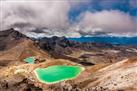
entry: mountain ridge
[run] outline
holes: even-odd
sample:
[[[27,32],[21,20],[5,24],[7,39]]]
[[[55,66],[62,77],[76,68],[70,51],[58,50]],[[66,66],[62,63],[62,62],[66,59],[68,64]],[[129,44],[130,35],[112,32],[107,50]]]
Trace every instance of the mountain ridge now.
[[[137,46],[127,46],[115,45],[103,43],[82,43],[69,40],[67,38],[63,37],[57,37],[55,36],[51,38],[36,39],[30,38],[17,31],[14,31],[14,29],[9,30],[0,32],[0,45],[4,43],[3,48],[0,46],[1,50],[0,51],[0,91],[19,91],[17,90],[24,91],[120,91],[118,90],[127,91],[135,91],[137,90],[136,86],[137,82],[136,76],[137,76],[136,68],[137,70]],[[54,84],[46,84],[39,82],[39,81],[36,77],[34,71],[35,68],[45,68],[50,66],[54,66],[55,65],[66,65],[81,66],[85,68],[85,72],[84,70],[77,78],[70,80],[66,81],[62,81],[58,83]],[[24,59],[29,57],[35,57],[36,59],[33,65],[25,62]]]

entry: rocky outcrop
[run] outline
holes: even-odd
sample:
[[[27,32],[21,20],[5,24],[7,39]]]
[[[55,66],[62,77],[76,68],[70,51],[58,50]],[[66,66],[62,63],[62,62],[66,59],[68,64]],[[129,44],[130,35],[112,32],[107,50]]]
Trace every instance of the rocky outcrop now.
[[[7,30],[1,31],[0,32],[0,51],[2,51],[10,48],[17,44],[19,42],[24,39],[28,39],[26,38],[28,37],[23,34],[17,31],[12,28]]]
[[[10,30],[1,31],[0,34],[0,87],[0,91],[137,91],[137,57],[137,46],[125,46],[108,44],[96,43],[83,43],[71,41],[64,37],[56,37],[56,36],[49,38],[35,39],[29,38],[19,32],[14,30],[15,29],[8,29]],[[84,70],[77,78],[70,80],[54,84],[44,84],[40,82],[39,82],[34,73],[34,69],[38,67],[43,68],[47,67],[52,65],[79,65],[85,68],[85,72]],[[35,56],[37,60],[35,64],[28,64],[23,61],[23,59],[31,56]]]
[[[105,43],[107,44],[103,43],[90,43],[86,42],[82,43],[80,42],[72,41],[64,37],[60,37],[54,36],[50,38],[45,37],[40,39],[38,39],[40,47],[46,50],[50,51],[54,51],[55,53],[56,50],[59,51],[57,50],[62,48],[65,52],[65,50],[63,49],[68,48],[68,49],[71,48],[75,48],[85,50],[90,50],[98,48],[113,48],[113,46],[114,45],[110,44]]]
[[[25,44],[30,44],[25,47],[30,46],[34,49],[32,46],[32,45],[35,46],[35,49],[41,50],[46,52],[47,53],[52,57],[56,59],[64,59],[68,60],[84,65],[88,66],[100,63],[111,63],[116,62],[128,57],[137,56],[137,46],[129,46],[115,45],[104,43],[94,43],[84,42],[84,43],[72,41],[68,39],[65,37],[59,37],[55,36],[48,38],[46,37],[38,39],[29,38],[23,34],[13,29],[8,29],[10,30],[0,31],[0,51],[8,50],[16,46],[16,49],[19,49],[20,46],[20,51]],[[23,46],[21,47],[20,45],[21,45]],[[1,54],[0,56],[2,56]],[[6,60],[5,62],[7,62]],[[4,65],[3,63],[2,65]]]
[[[76,65],[75,63],[64,60],[49,60],[43,63],[33,64],[34,65],[28,64],[24,64],[16,66],[12,66],[9,68],[0,69],[0,70],[2,74],[0,74],[0,91],[2,90],[3,91],[136,91],[137,89],[136,84],[137,86],[137,77],[136,79],[137,73],[137,58],[135,57],[131,58],[122,60],[119,62],[111,64],[103,65],[96,65],[89,67],[85,67],[85,71],[84,71],[76,78],[71,80],[65,81],[60,82],[55,84],[48,84],[40,83],[33,72],[35,68],[40,67],[42,68],[47,67],[51,65]],[[23,71],[18,71],[20,70],[25,70]]]
[[[14,30],[15,29],[8,29],[10,30],[0,31],[0,68],[3,67],[13,65],[20,64],[24,63],[23,59],[27,58],[25,57],[36,56],[36,58],[40,59],[40,60],[36,62],[40,62],[42,59],[44,62],[47,57],[48,59],[48,53],[45,51],[41,50],[37,44],[32,40],[23,34],[19,32]]]
[[[44,50],[48,51],[51,56],[57,59],[65,59],[85,65],[91,65],[101,63],[111,63],[119,61],[125,58],[131,57],[133,56],[137,56],[137,52],[131,50],[137,50],[137,48],[136,46],[132,46],[116,45],[101,43],[94,43],[84,42],[84,43],[72,41],[64,37],[59,37],[53,36],[55,37],[47,38],[42,38],[38,40],[38,45]]]

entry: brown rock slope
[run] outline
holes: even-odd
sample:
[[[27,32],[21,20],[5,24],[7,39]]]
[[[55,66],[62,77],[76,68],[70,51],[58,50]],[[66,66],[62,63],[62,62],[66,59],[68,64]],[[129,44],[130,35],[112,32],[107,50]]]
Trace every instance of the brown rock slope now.
[[[58,37],[54,36],[50,38],[45,37],[38,40],[38,43],[41,49],[48,51],[48,52],[53,58],[60,59],[66,59],[86,66],[90,66],[95,64],[106,63],[114,63],[122,60],[123,59],[131,57],[137,56],[137,46],[135,45],[116,45],[104,43],[96,43],[85,42],[81,43],[81,42],[72,41],[64,37]]]
[[[24,64],[17,66],[12,66],[5,68],[1,69],[0,72],[2,73],[0,76],[0,91],[18,91],[17,88],[19,89],[20,87],[20,91],[28,91],[28,90],[25,89],[32,89],[30,91],[137,91],[137,58],[129,58],[131,59],[126,59],[122,61],[110,65],[108,64],[100,64],[90,67],[84,67],[87,69],[75,79],[67,81],[63,81],[58,83],[49,85],[47,84],[40,83],[36,77],[33,70],[38,67],[42,67],[43,68],[52,65],[76,65],[78,64],[65,60],[47,60],[46,62],[35,64]]]
[[[89,46],[94,49],[91,52],[81,49],[73,47],[68,47],[71,49],[69,50],[76,49],[72,51],[72,53],[68,54],[62,53],[64,47],[58,47],[58,46],[53,40],[53,44],[50,45],[46,43],[42,44],[44,47],[49,49],[51,50],[44,50],[44,51],[39,47],[37,43],[19,32],[12,29],[5,31],[0,32],[0,91],[137,91],[137,59],[136,52],[132,52],[123,51],[128,47],[124,47],[123,50],[119,50],[121,54],[117,54],[116,58],[117,58],[122,55],[125,54],[122,61],[118,61],[114,58],[114,62],[100,62],[100,59],[104,58],[104,60],[109,58],[105,56],[104,55],[108,51],[107,55],[111,54],[118,53],[117,51],[113,50],[108,50],[113,48],[104,48],[100,49],[97,51],[98,46],[94,47],[95,46]],[[52,65],[77,65],[85,67],[85,71],[84,71],[75,79],[64,81],[54,84],[49,84],[51,85],[41,83],[39,82],[34,73],[34,69],[38,67],[44,68]],[[84,61],[83,59],[81,64],[81,60],[76,60],[76,58],[81,58],[82,57],[86,58],[90,56],[94,56],[94,54],[97,58],[100,56],[102,57],[99,59],[95,59],[98,61],[96,62],[93,60],[94,65],[84,65],[85,59]],[[23,61],[23,59],[31,56],[35,56],[37,59],[35,64],[28,64]],[[58,57],[57,53],[61,53],[66,55],[64,57],[60,54],[61,57],[57,58],[50,58],[54,56],[49,57],[48,53],[56,55]],[[119,48],[121,49],[121,47],[114,47],[115,50],[115,48]],[[78,54],[74,51],[77,50]],[[103,55],[98,53],[104,53]],[[62,41],[58,43],[61,43],[62,46]],[[65,46],[69,43],[63,45],[64,46]],[[55,47],[56,48],[52,49],[51,48]],[[74,60],[76,61],[72,61],[72,58]],[[76,57],[75,60],[73,57]],[[93,61],[91,60],[89,59],[89,61]],[[67,58],[63,58],[66,57],[67,55]],[[113,54],[112,57],[114,56]]]
[[[90,77],[86,80],[84,81],[92,80],[94,82],[91,82],[89,81],[89,84],[86,85],[85,89],[89,89],[89,91],[114,91],[112,90],[117,91],[137,91],[137,58],[133,58],[129,59],[126,59],[120,62],[118,62],[109,66],[103,68],[97,71]],[[82,82],[85,85],[83,82],[85,81]]]
[[[90,67],[86,67],[86,70],[77,78],[71,81],[62,82],[54,85],[48,86],[53,88],[52,89],[51,91],[137,91],[137,56],[136,58],[132,58],[123,60],[119,62],[111,64],[112,65],[106,65],[100,64]]]
[[[7,30],[3,32],[0,32],[0,46],[4,45],[3,48],[1,47],[0,48],[2,48],[0,51],[0,67],[3,67],[7,65],[13,65],[23,63],[23,59],[27,57],[33,56],[37,56],[35,57],[40,58],[44,60],[46,58],[48,58],[48,54],[44,51],[43,51],[40,49],[39,48],[36,44],[35,42],[28,38],[24,35],[20,33],[17,31],[10,29],[11,30]]]

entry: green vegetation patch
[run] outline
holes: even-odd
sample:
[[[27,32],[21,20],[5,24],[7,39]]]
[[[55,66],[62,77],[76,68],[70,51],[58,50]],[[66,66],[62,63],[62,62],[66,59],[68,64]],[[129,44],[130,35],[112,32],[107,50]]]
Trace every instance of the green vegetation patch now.
[[[84,69],[83,67],[77,66],[71,66],[61,65],[58,65],[54,66],[50,66],[46,68],[36,68],[34,71],[35,74],[39,81],[43,83],[49,84],[56,83],[61,81],[73,79],[77,77]]]
[[[27,57],[29,58],[25,58],[24,61],[30,64],[34,64],[35,62],[35,57]]]

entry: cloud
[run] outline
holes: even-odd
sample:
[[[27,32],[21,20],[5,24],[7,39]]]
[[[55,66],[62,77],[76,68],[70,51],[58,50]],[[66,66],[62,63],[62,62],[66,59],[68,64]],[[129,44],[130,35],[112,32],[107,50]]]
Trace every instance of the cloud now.
[[[1,19],[0,22],[2,30],[4,28],[16,26],[17,27],[35,27],[39,28],[39,27],[56,28],[65,28],[69,26],[68,11],[70,10],[71,4],[69,1],[65,0],[60,1],[56,0],[47,1],[41,0],[33,0],[27,1],[29,0],[14,1],[7,0],[3,1],[0,1],[1,2],[0,7]]]
[[[101,0],[103,1],[97,0],[74,0],[46,0],[18,0],[0,0],[0,30],[9,29],[7,28],[13,27],[17,27],[15,28],[28,33],[29,35],[28,31],[39,31],[41,30],[45,32],[46,36],[64,36],[79,37],[83,35],[88,35],[104,33],[108,32],[119,33],[127,33],[131,32],[132,33],[136,33],[137,29],[136,27],[137,25],[137,18],[135,18],[131,16],[127,13],[125,13],[121,11],[115,10],[111,10],[113,6],[114,6],[119,3],[119,0],[117,0],[114,2],[106,2],[106,0]],[[76,20],[72,22],[70,18],[69,17],[69,11],[73,11],[72,17],[76,17]],[[134,8],[136,8],[135,2],[130,1],[130,5]],[[98,8],[96,9],[102,8],[102,12],[101,10],[98,11],[93,8]],[[91,9],[95,10],[94,13]],[[44,33],[40,35],[44,36]],[[76,13],[80,13],[78,14],[76,16]],[[108,8],[110,8],[111,9],[106,9]]]
[[[82,30],[82,28],[86,31],[82,31],[88,34],[91,32],[96,30],[97,29],[101,29],[99,30],[105,32],[120,33],[127,33],[131,32],[133,33],[137,32],[137,22],[135,18],[130,16],[130,15],[127,14],[119,11],[117,10],[112,10],[108,11],[104,10],[105,11],[97,12],[93,13],[88,11],[81,14],[78,19],[79,20],[78,24],[81,28]]]

